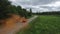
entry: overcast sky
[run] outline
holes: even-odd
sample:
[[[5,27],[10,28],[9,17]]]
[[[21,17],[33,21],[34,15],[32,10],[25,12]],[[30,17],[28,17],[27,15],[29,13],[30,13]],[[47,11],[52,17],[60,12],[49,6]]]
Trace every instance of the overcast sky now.
[[[9,0],[12,1],[12,4],[18,6],[19,5],[23,7],[24,8],[28,9],[32,8],[33,12],[40,11],[40,12],[47,11],[60,11],[60,0]]]

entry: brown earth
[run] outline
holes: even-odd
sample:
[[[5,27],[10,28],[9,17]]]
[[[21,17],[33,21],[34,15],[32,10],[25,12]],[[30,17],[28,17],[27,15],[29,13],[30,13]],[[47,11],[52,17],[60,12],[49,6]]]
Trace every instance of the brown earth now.
[[[0,29],[0,34],[7,34],[7,32],[15,28],[17,23],[19,23],[17,22],[21,23],[25,22],[23,23],[28,22],[26,21],[28,20],[23,17],[21,17],[18,15],[13,14],[12,17],[4,20],[1,20],[0,22],[4,22],[1,24],[3,24],[1,28]],[[27,25],[26,23],[24,26],[24,28],[26,24]]]

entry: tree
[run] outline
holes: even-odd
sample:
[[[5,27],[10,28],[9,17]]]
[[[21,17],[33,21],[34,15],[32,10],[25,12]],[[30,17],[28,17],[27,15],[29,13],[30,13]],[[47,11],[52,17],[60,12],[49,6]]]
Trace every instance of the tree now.
[[[30,7],[30,11],[29,16],[32,16],[32,9]]]
[[[23,10],[21,6],[17,6],[17,11],[20,16],[23,16]]]
[[[8,15],[6,15],[10,12],[8,11],[9,9],[10,4],[11,5],[9,1],[7,0],[0,0],[0,19],[3,19],[8,17]]]
[[[17,7],[13,5],[10,5],[9,13],[10,12],[12,14],[18,14]]]
[[[8,14],[17,14],[23,17],[27,17],[29,14],[31,17],[32,13],[32,12],[31,8],[29,13],[26,9],[22,9],[22,7],[21,6],[17,6],[17,7],[13,5],[11,5],[11,3],[7,0],[0,0],[0,19],[4,19],[11,16]]]
[[[28,13],[26,9],[23,9],[23,15],[26,19],[28,15]]]

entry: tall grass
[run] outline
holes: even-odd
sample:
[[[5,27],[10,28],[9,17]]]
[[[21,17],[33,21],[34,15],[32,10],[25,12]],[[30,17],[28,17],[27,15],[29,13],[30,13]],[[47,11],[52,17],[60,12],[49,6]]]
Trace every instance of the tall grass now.
[[[36,19],[30,23],[31,28],[30,26],[30,28],[25,30],[24,32],[23,30],[23,34],[60,34],[60,16],[48,16],[44,15],[46,16],[42,15],[40,16]],[[18,34],[20,34],[19,32]]]

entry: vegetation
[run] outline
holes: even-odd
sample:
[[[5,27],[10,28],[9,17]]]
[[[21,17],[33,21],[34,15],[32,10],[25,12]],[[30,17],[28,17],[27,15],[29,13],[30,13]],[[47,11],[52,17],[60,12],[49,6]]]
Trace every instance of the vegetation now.
[[[30,7],[30,11],[29,15],[32,16],[32,9]]]
[[[33,13],[33,14],[42,15],[60,15],[60,11],[46,11],[48,12],[44,12],[40,13],[42,12]]]
[[[30,23],[31,28],[30,26],[30,28],[18,33],[19,34],[60,34],[60,16],[52,16],[55,15],[60,15],[60,12],[58,11],[54,11],[50,12],[45,12],[41,13],[37,12],[38,13],[33,13],[34,14],[41,15],[39,17]],[[0,20],[9,18],[10,16],[10,14],[14,14],[19,15],[23,17],[27,18],[31,16],[32,16],[32,10],[31,8],[30,11],[28,11],[20,6],[15,6],[10,4],[12,3],[7,0],[0,0]],[[1,21],[0,24],[1,26]],[[47,16],[48,15],[50,16]]]
[[[10,4],[12,3],[7,0],[0,0],[0,21],[2,19],[6,19],[8,17],[9,19],[10,15],[8,14],[16,14],[22,16],[22,17],[26,17],[27,19],[27,16],[31,15],[29,14],[30,12],[20,6],[17,6],[17,7],[13,5]]]
[[[10,2],[9,2],[6,0],[0,0],[0,19],[8,18],[7,17],[8,12],[9,8]]]
[[[42,15],[40,15],[39,17],[30,23],[31,28],[30,26],[30,28],[25,30],[21,32],[18,32],[18,34],[60,34],[60,16],[55,16],[51,15],[50,17],[50,15],[48,16],[44,15],[46,16]]]

